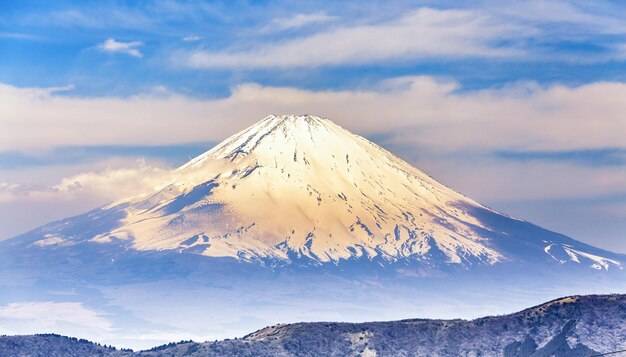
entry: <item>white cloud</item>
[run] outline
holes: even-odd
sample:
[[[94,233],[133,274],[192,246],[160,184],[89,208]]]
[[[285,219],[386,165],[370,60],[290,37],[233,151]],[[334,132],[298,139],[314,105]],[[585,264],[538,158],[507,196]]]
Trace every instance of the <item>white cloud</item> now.
[[[136,165],[116,168],[108,168],[103,170],[83,172],[63,178],[57,183],[53,185],[25,185],[16,183],[0,182],[0,203],[4,204],[22,200],[37,201],[66,201],[74,199],[79,199],[83,200],[87,197],[91,197],[90,201],[95,199],[99,199],[105,202],[141,193],[147,189],[155,189],[169,177],[169,169],[151,165],[139,160]]]
[[[397,19],[383,23],[337,28],[281,43],[272,43],[253,47],[247,50],[214,52],[200,51],[184,55],[183,64],[196,68],[260,68],[283,67],[307,67],[348,64],[352,65],[372,63],[385,60],[408,60],[433,57],[503,57],[522,54],[517,49],[498,46],[496,42],[506,39],[518,38],[522,32],[525,36],[532,30],[497,22],[478,12],[463,10],[438,10],[427,8],[421,8]]]
[[[144,193],[148,193],[166,182],[169,178],[171,168],[157,163],[147,164],[141,160],[134,162],[126,160],[105,160],[107,161],[71,166],[47,166],[36,168],[16,170],[12,172],[0,171],[1,176],[14,176],[8,180],[0,183],[0,239],[14,236],[32,229],[41,224],[81,213],[125,197],[129,197]],[[33,177],[42,180],[53,180],[49,183],[41,182],[32,183]]]
[[[125,42],[117,41],[113,38],[109,38],[102,43],[97,46],[100,50],[104,52],[115,53],[123,53],[135,57],[140,58],[144,55],[137,49],[143,45],[143,43],[138,41]]]
[[[73,336],[109,336],[114,329],[111,322],[100,313],[84,306],[80,303],[74,302],[29,301],[10,303],[0,307],[0,328],[4,334],[30,334],[46,332],[53,332]]]
[[[287,18],[276,18],[271,20],[267,26],[263,28],[263,31],[268,32],[277,32],[287,30],[295,29],[310,25],[324,23],[336,20],[337,17],[328,15],[322,12],[307,14],[297,14]]]
[[[368,135],[384,132],[396,132],[398,141],[405,140],[433,149],[451,151],[470,150],[571,150],[616,147],[626,147],[622,134],[626,131],[626,84],[602,82],[573,87],[559,85],[546,87],[530,84],[521,84],[504,88],[458,93],[458,83],[428,77],[406,77],[384,82],[377,88],[358,90],[312,91],[286,87],[266,87],[254,84],[244,84],[233,88],[231,95],[225,98],[205,100],[186,97],[173,93],[142,95],[126,98],[90,98],[55,95],[47,88],[19,88],[0,84],[0,151],[30,150],[72,145],[163,145],[196,142],[218,141],[272,113],[315,113],[328,117],[361,134]]]

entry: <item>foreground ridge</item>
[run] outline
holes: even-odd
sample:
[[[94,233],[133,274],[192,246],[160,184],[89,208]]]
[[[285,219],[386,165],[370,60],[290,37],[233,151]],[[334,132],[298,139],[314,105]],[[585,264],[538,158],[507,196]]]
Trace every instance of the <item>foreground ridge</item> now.
[[[624,349],[626,343],[626,295],[590,295],[560,298],[510,315],[487,317],[471,320],[438,320],[416,319],[387,322],[349,323],[302,323],[270,326],[239,339],[200,343],[186,341],[159,346],[147,351],[135,352],[128,350],[120,350],[58,335],[10,336],[0,336],[0,355],[13,356],[135,356],[318,356],[326,355],[345,356],[389,356],[412,355],[463,356],[559,356],[587,357]]]

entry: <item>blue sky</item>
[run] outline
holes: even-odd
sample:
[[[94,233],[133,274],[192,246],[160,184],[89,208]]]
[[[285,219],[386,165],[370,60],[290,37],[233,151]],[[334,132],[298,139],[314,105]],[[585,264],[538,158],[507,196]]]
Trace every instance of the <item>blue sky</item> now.
[[[625,23],[621,20],[625,6],[619,2],[559,2],[535,1],[522,5],[515,2],[459,2],[400,1],[391,6],[386,2],[312,2],[307,4],[285,1],[270,2],[80,1],[45,2],[39,1],[5,2],[1,5],[2,81],[18,86],[51,87],[71,84],[75,87],[67,95],[131,95],[164,85],[175,92],[204,97],[226,96],[232,86],[244,81],[276,86],[295,86],[308,89],[351,88],[375,83],[386,78],[418,74],[451,77],[460,82],[466,90],[504,85],[516,81],[556,82],[576,85],[599,80],[622,81],[626,79],[624,37]],[[403,36],[414,29],[433,31],[435,38],[410,46],[396,45],[378,46],[367,43],[342,45],[353,35],[357,41],[389,34]],[[338,55],[324,54],[329,60],[299,58],[295,51],[298,41],[308,40],[316,46],[315,36],[327,38],[339,37],[334,52],[345,52]],[[237,61],[249,54],[257,54],[262,60],[246,59],[247,65]],[[109,39],[122,45],[117,49],[102,47]],[[134,56],[123,45],[136,43]],[[189,58],[203,54],[205,58],[195,62]],[[310,53],[319,53],[322,49],[311,46]],[[228,53],[230,58],[217,58]]]
[[[174,1],[4,1],[0,5],[0,239],[55,219],[100,205],[145,183],[141,177],[130,179],[127,175],[166,171],[270,113],[308,113],[324,115],[355,132],[376,141],[452,187],[495,208],[608,249],[626,252],[626,55],[626,4],[616,1],[482,1],[381,1],[355,2],[238,1],[208,2]]]

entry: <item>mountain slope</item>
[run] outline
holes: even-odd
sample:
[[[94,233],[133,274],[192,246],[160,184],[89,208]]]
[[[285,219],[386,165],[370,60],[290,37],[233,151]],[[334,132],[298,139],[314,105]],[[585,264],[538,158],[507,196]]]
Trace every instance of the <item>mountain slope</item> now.
[[[450,189],[378,146],[340,127],[326,119],[313,116],[276,116],[272,115],[226,140],[173,172],[171,180],[150,194],[124,200],[82,216],[46,226],[30,234],[26,240],[40,248],[88,243],[121,243],[139,250],[169,250],[215,257],[228,257],[271,265],[335,263],[363,258],[384,264],[401,260],[415,261],[431,267],[489,265],[511,262],[573,263],[601,270],[622,267],[621,256],[600,250],[498,213]]]
[[[0,337],[0,356],[7,353],[13,356],[52,356],[54,351],[66,351],[66,355],[95,356],[222,356],[420,356],[445,356],[564,357],[587,357],[597,354],[626,349],[626,295],[621,295],[574,296],[558,299],[509,315],[481,318],[473,320],[437,320],[417,319],[385,322],[353,323],[332,323],[324,322],[277,325],[265,328],[239,339],[200,343],[190,342],[171,343],[151,350],[135,353],[107,348],[74,339],[49,335]]]

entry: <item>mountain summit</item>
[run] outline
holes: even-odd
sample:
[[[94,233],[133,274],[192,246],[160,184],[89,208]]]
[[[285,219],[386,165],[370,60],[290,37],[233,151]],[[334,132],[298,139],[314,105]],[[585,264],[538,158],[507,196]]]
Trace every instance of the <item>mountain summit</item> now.
[[[378,256],[391,260],[408,257],[425,258],[442,257],[457,264],[472,258],[492,264],[502,258],[500,254],[481,242],[482,238],[469,229],[469,225],[481,225],[478,221],[459,208],[459,203],[474,206],[478,204],[447,188],[375,144],[351,133],[326,119],[313,116],[272,116],[229,138],[175,171],[174,181],[155,195],[130,204],[124,225],[104,237],[132,238],[137,249],[178,249],[213,256],[232,256],[250,260],[267,259],[289,260],[290,256],[303,257],[319,262],[326,262],[363,256],[370,259]]]
[[[617,256],[498,213],[448,188],[379,146],[346,130],[327,119],[309,115],[271,115],[256,124],[232,136],[205,153],[193,159],[173,172],[171,181],[150,195],[121,201],[86,216],[79,216],[80,224],[63,224],[44,227],[45,236],[34,243],[41,245],[126,242],[138,250],[169,250],[215,257],[232,257],[240,260],[276,264],[303,263],[316,265],[357,259],[378,260],[381,264],[408,260],[431,266],[447,265],[465,267],[513,262],[549,262],[561,264],[568,262],[589,266],[599,270],[623,267]],[[76,232],[75,226],[99,227]]]

